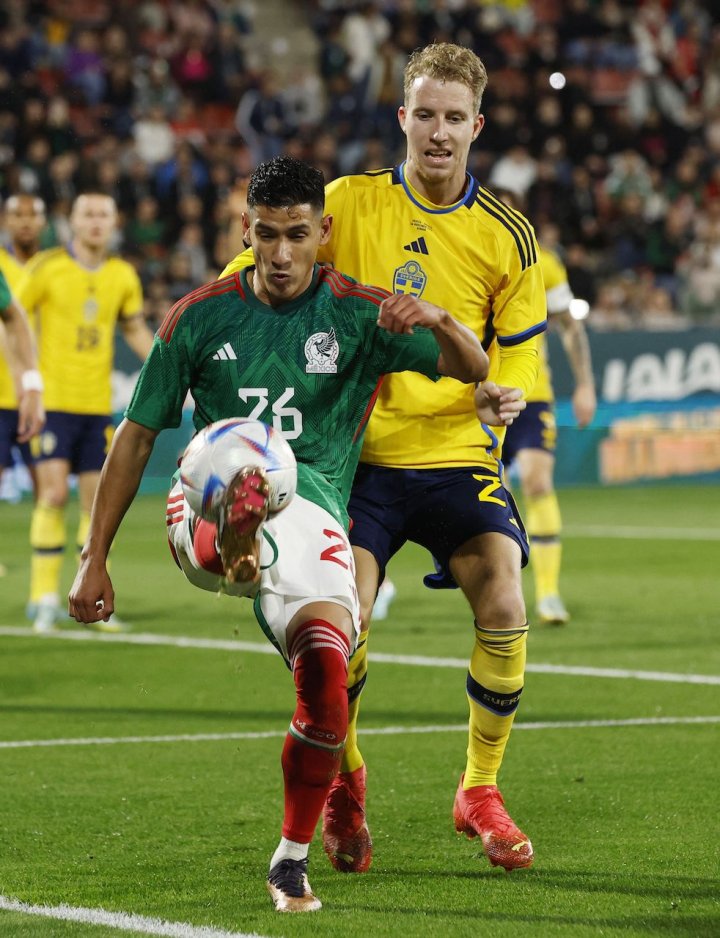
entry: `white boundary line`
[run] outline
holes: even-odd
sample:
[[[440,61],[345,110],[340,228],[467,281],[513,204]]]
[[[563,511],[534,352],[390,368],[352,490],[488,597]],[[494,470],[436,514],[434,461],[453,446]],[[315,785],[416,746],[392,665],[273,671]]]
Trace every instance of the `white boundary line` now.
[[[148,736],[68,738],[0,741],[0,750],[16,749],[154,743],[205,742],[283,738],[286,734],[285,730],[270,731],[160,735]],[[530,730],[579,729],[671,725],[704,725],[720,723],[720,716],[703,716],[634,718],[577,721],[515,722],[513,731]],[[394,726],[360,729],[358,734],[365,736],[419,735],[458,732],[467,732],[467,722],[462,724],[413,726]]]
[[[557,665],[546,663],[526,663],[526,673],[552,674],[601,678],[629,679],[689,684],[720,685],[720,676],[647,671],[624,669],[596,668],[583,666]],[[435,658],[384,654],[370,652],[369,661],[430,667],[446,667],[468,669],[468,660],[452,658]]]
[[[231,651],[274,655],[278,652],[268,642],[259,643],[242,641],[142,633],[100,633],[87,630],[64,630],[42,635],[35,635],[28,627],[0,626],[0,637],[14,637],[35,638],[46,641],[53,640],[115,643],[150,646],[164,646]],[[627,679],[661,682],[720,686],[720,675],[689,674],[665,672],[558,665],[547,663],[528,663],[525,671],[529,673],[552,674],[600,678]],[[465,670],[468,666],[467,659],[377,653],[369,652],[369,658],[372,662],[424,667],[445,667]]]
[[[562,536],[583,538],[618,539],[651,539],[701,541],[715,541],[720,540],[720,529],[710,529],[674,527],[591,525],[573,525],[563,526]]]
[[[0,910],[38,916],[58,920],[94,925],[100,925],[125,931],[132,931],[155,936],[169,936],[169,938],[263,938],[256,933],[245,933],[231,932],[208,926],[195,926],[188,923],[174,922],[123,912],[112,912],[99,908],[74,907],[63,904],[57,906],[33,905],[0,894]]]

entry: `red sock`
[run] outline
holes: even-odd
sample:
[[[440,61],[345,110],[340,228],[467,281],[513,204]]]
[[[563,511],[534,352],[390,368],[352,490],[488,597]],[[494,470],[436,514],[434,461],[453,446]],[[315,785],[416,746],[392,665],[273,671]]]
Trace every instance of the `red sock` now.
[[[282,836],[300,843],[309,843],[312,839],[332,781],[338,772],[344,748],[348,722],[347,675],[349,644],[342,632],[324,620],[317,619],[306,622],[297,632],[290,651],[297,696],[296,707],[282,753],[282,763],[285,785],[285,809]]]
[[[212,573],[224,575],[224,568],[217,547],[217,526],[213,523],[198,517],[195,523],[195,529],[193,535],[193,547],[196,559],[200,567]]]

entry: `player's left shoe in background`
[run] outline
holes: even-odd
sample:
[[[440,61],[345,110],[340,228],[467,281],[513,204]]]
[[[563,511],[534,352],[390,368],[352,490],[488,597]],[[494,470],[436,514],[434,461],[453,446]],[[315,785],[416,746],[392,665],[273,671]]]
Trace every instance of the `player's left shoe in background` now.
[[[545,597],[537,602],[536,608],[537,614],[541,622],[545,624],[564,624],[568,622],[570,618],[569,613],[559,595],[551,595]]]
[[[390,607],[397,594],[397,589],[392,581],[386,576],[378,590],[372,613],[372,621],[381,621],[386,619],[388,615]]]
[[[131,632],[131,626],[127,623],[120,619],[113,612],[107,621],[101,620],[91,623],[86,624],[85,627],[93,631],[109,634],[117,634]]]
[[[307,878],[308,858],[302,860],[284,859],[275,864],[268,874],[267,887],[277,912],[310,912],[318,910],[323,906],[320,900],[313,894]]]
[[[486,854],[493,866],[502,866],[508,871],[531,866],[534,858],[533,848],[529,839],[516,825],[504,807],[504,801],[497,787],[493,785],[484,785],[463,789],[463,775],[456,793],[453,811],[455,827],[458,832],[467,834],[468,838],[480,837]]]
[[[59,605],[54,602],[39,602],[34,607],[33,631],[37,634],[48,634],[57,631],[57,624],[60,617],[60,612]]]
[[[322,839],[324,849],[333,867],[342,872],[365,873],[372,863],[372,842],[365,815],[366,777],[366,767],[364,765],[352,772],[340,772],[333,781],[323,811]]]

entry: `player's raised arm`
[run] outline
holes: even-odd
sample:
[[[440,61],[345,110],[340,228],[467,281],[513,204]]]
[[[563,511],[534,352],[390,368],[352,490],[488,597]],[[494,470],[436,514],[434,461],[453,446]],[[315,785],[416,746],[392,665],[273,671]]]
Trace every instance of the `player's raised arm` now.
[[[438,373],[466,383],[482,381],[488,376],[489,360],[476,335],[467,327],[457,321],[443,308],[409,295],[393,294],[385,299],[380,306],[378,325],[391,333],[412,334],[414,325],[431,329],[441,351],[438,361]]]
[[[158,432],[125,418],[115,433],[109,454],[103,468],[93,504],[89,533],[81,555],[81,563],[68,598],[68,611],[77,621],[89,623],[108,619],[114,610],[114,592],[106,565],[109,550],[122,520],[134,498]]]

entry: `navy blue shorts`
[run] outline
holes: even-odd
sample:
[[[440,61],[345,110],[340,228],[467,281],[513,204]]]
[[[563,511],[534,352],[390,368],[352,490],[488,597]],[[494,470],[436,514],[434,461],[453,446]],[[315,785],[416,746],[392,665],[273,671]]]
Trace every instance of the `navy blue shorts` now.
[[[44,428],[30,443],[32,457],[35,463],[51,459],[62,459],[70,462],[71,471],[75,473],[98,471],[102,468],[114,434],[114,425],[109,415],[84,415],[53,411],[48,411]]]
[[[514,421],[507,429],[502,449],[502,459],[506,468],[510,466],[518,453],[524,449],[540,449],[554,456],[556,447],[557,435],[557,429],[553,403],[539,401],[528,403],[525,410]]]
[[[0,467],[5,468],[12,466],[14,462],[11,450],[16,447],[21,455],[24,463],[29,466],[32,462],[28,443],[20,444],[17,441],[18,411],[14,409],[0,409]]]
[[[529,548],[525,530],[513,498],[502,484],[497,472],[484,467],[415,470],[380,467],[360,463],[357,470],[348,507],[352,523],[350,534],[351,544],[371,551],[379,566],[382,579],[389,559],[409,540],[427,549],[435,558],[437,573],[425,578],[426,585],[437,588],[457,586],[449,573],[449,560],[456,550],[469,540],[481,534],[495,532],[506,534],[521,547],[523,567],[528,561]]]

